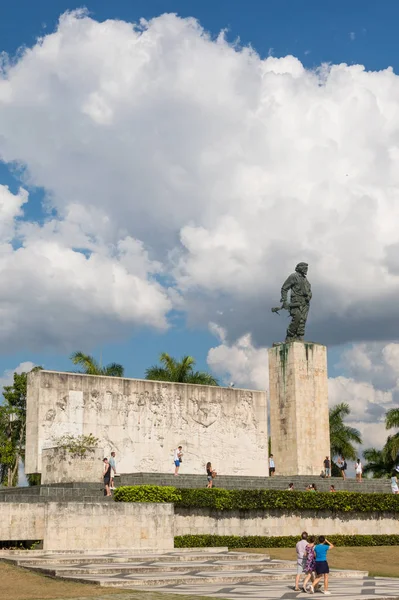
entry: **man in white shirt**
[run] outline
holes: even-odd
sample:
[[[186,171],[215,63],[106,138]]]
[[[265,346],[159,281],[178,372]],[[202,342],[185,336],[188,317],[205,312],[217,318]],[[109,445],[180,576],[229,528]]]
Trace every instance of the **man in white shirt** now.
[[[304,574],[304,565],[305,553],[308,542],[307,541],[308,536],[307,532],[303,532],[301,536],[301,540],[296,544],[297,564],[297,573],[295,581],[295,591],[299,591],[299,583],[301,575]]]
[[[273,455],[274,454],[270,454],[269,461],[269,476],[274,476],[275,474],[275,465]]]
[[[183,453],[182,450],[182,446],[180,446],[174,450],[174,456],[175,472],[174,474],[176,477],[179,473],[180,463],[181,465]]]

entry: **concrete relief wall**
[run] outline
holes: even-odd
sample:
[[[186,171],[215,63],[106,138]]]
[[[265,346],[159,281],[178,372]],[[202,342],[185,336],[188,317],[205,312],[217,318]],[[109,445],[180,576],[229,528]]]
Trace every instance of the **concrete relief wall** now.
[[[184,457],[181,470],[187,473],[203,473],[208,460],[214,461],[220,474],[267,476],[267,415],[266,392],[118,378],[41,371],[28,375],[26,473],[42,472],[42,450],[54,445],[53,439],[67,433],[77,435],[90,433],[99,438],[106,456],[114,449],[117,455],[117,469],[118,473],[141,472],[173,472],[173,449],[180,444],[184,446]]]

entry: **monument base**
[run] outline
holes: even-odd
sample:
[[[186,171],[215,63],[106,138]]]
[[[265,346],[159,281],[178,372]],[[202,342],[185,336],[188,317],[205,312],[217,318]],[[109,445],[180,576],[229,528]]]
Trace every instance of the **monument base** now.
[[[272,451],[276,467],[276,475],[307,475],[318,476],[322,472],[324,459],[330,455],[327,361],[327,348],[319,344],[303,342],[289,342],[273,346],[269,351],[270,421]]]

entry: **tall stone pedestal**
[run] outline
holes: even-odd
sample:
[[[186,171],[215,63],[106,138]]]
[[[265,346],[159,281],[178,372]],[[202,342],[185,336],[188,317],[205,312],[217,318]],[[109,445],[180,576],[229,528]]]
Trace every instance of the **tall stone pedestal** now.
[[[269,350],[270,410],[271,440],[277,475],[308,475],[319,476],[326,456],[330,456],[330,448],[327,377],[327,348],[319,344],[299,342],[278,344]]]

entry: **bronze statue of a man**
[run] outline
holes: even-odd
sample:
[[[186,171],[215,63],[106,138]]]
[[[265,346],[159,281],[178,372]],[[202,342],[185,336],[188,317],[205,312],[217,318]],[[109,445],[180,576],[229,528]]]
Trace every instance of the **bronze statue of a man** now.
[[[295,273],[291,274],[284,283],[281,290],[281,300],[282,306],[272,309],[273,312],[278,312],[278,310],[285,309],[289,311],[291,318],[291,322],[287,329],[286,342],[295,341],[304,341],[306,321],[308,316],[310,301],[312,297],[311,286],[307,278],[308,267],[308,263],[300,262],[295,269]],[[290,301],[288,302],[287,297],[290,290]]]

